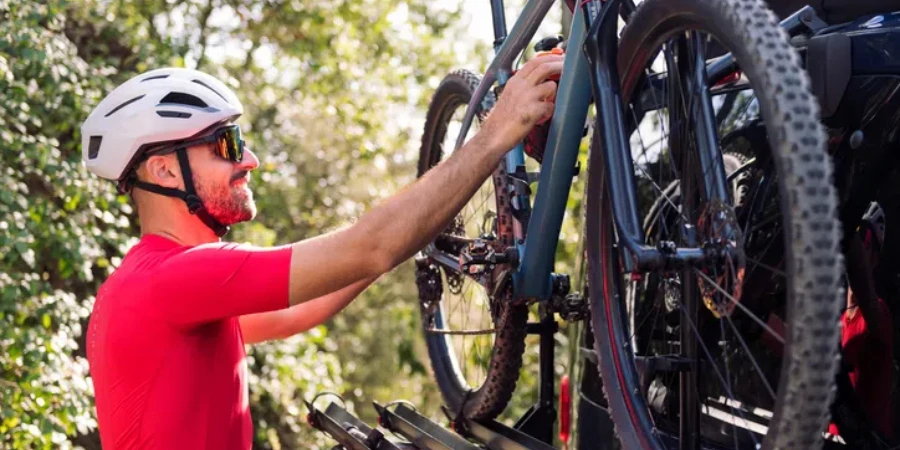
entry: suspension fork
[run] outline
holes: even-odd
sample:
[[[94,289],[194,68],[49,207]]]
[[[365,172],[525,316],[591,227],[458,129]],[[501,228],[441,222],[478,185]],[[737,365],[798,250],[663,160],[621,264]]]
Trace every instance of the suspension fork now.
[[[699,33],[691,32],[688,36],[674,39],[674,50],[678,55],[677,59],[667,54],[667,66],[670,76],[668,82],[670,88],[669,99],[673,102],[669,104],[670,131],[677,137],[669,142],[671,154],[677,156],[677,165],[680,169],[682,211],[695,224],[705,212],[698,207],[719,203],[731,206],[732,202],[719,143],[715,115],[708,87],[707,65],[703,40]],[[701,393],[702,375],[699,370],[700,353],[699,318],[701,295],[695,267],[686,266],[681,272],[682,286],[682,314],[680,336],[681,356],[692,363],[692,369],[681,373],[679,385],[679,412],[680,450],[694,450],[700,448]],[[710,217],[705,229],[683,229],[682,234],[687,247],[704,246],[710,237],[731,236],[738,224],[728,223],[728,218],[718,212]],[[739,248],[732,252],[734,257],[743,259]]]
[[[682,53],[685,58],[679,58],[679,61],[688,61],[685,65],[678,64],[678,69],[684,73],[682,80],[685,84],[683,92],[687,92],[690,118],[689,122],[693,127],[700,173],[701,194],[706,202],[719,201],[731,205],[732,201],[727,185],[723,159],[719,145],[714,112],[708,86],[705,51],[700,33],[692,32],[689,37],[683,40]]]
[[[696,277],[692,271],[698,261],[706,261],[707,255],[700,248],[705,237],[690,233],[686,248],[665,255],[662,251],[647,246],[638,213],[634,163],[629,146],[624,105],[620,90],[617,61],[618,44],[617,27],[619,0],[608,0],[601,5],[593,1],[583,2],[584,19],[589,30],[584,46],[584,52],[590,64],[590,72],[598,119],[596,131],[602,145],[601,156],[607,176],[613,215],[620,244],[631,253],[632,258],[622,258],[622,269],[628,272],[652,268],[658,260],[673,257],[681,262],[685,302],[682,335],[682,356],[692,361],[698,361],[698,337],[687,325],[687,321],[697,324],[700,301]],[[699,184],[699,198],[683,199],[691,203],[695,201],[731,203],[715,125],[715,119],[708,87],[704,47],[699,34],[693,32],[690,37],[678,44],[679,60],[686,63],[668,67],[670,72],[677,71],[678,76],[668,81],[678,83],[687,97],[686,122],[691,124],[693,133],[681,136],[680,143],[696,142],[696,146],[687,145],[678,152],[683,175],[692,177],[681,188],[689,188]],[[697,391],[699,376],[696,364],[693,369],[682,373],[680,387],[681,449],[697,449],[699,444],[700,401]],[[730,235],[729,223],[710,225]],[[687,167],[696,158],[699,167]]]
[[[710,95],[704,42],[699,32],[691,32],[687,36],[675,39],[674,51],[678,52],[678,59],[667,54],[670,90],[676,90],[684,95],[670,93],[669,99],[674,101],[669,106],[670,130],[678,137],[670,141],[670,149],[679,161],[683,212],[690,221],[698,224],[704,214],[705,227],[682,230],[686,247],[701,247],[713,241],[736,240],[739,225],[715,209],[715,204],[732,206],[733,200],[730,193],[718,137],[716,118]],[[682,321],[680,333],[681,356],[694,364],[692,369],[681,373],[679,387],[679,412],[680,450],[692,450],[700,448],[700,428],[703,376],[699,369],[700,354],[699,313],[702,294],[694,267],[687,266],[682,271]],[[728,245],[723,250],[729,253],[736,265],[743,267],[742,242],[738,241],[736,249]],[[710,208],[706,212],[700,208]]]
[[[620,240],[633,255],[643,251],[644,236],[638,216],[636,185],[632,172],[633,162],[627,139],[625,113],[620,91],[620,82],[617,67],[618,40],[616,35],[619,5],[619,0],[609,0],[601,5],[596,1],[582,2],[583,16],[588,33],[583,50],[589,63],[597,120],[596,131],[602,143],[602,156],[611,194],[612,212]],[[622,258],[623,271],[634,272],[639,255],[634,258]]]

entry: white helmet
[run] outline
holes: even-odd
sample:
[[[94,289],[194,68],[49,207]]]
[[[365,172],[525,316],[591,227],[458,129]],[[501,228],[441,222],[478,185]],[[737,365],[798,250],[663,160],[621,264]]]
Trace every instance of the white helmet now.
[[[120,181],[125,178],[146,145],[186,139],[192,137],[218,123],[236,118],[243,113],[243,106],[234,93],[224,83],[209,75],[195,70],[178,68],[162,68],[138,75],[116,88],[99,103],[82,126],[82,155],[85,166],[93,173],[103,178]]]

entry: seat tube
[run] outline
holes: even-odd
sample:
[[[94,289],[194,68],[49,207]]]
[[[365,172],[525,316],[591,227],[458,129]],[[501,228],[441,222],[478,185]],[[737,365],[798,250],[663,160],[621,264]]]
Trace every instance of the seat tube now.
[[[494,34],[495,39],[493,44],[495,52],[495,54],[499,51],[507,35],[507,28],[503,0],[491,0],[491,4]]]

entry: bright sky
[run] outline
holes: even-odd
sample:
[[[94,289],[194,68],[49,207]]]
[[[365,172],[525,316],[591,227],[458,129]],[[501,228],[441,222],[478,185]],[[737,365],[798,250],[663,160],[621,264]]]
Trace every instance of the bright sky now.
[[[493,31],[491,15],[490,0],[438,0],[433,4],[438,8],[452,10],[462,5],[462,15],[460,28],[468,31],[461,40],[452,43],[455,53],[461,62],[470,60],[477,42],[489,44],[493,41]],[[560,33],[561,7],[558,1],[551,10],[536,35],[536,39]],[[219,8],[210,19],[215,25],[235,29],[240,28],[236,14],[230,13],[227,8]],[[504,0],[508,28],[511,29],[526,0]],[[226,43],[210,42],[207,51],[207,56],[214,61],[223,59],[229,51],[234,51]],[[272,54],[265,46],[256,51],[255,57],[259,59],[262,67],[268,66],[264,63],[271,60]],[[175,14],[170,32],[179,33],[184,31],[184,25]],[[401,22],[406,19],[405,5],[401,4],[402,8],[397,8],[396,17]],[[404,30],[398,28],[397,32],[402,34]],[[193,62],[189,60],[188,67]]]
[[[491,13],[490,0],[439,0],[435,3],[440,7],[451,9],[458,5],[462,5],[463,16],[462,20],[471,32],[468,36],[473,42],[477,40],[489,43],[493,41],[493,30]],[[556,2],[543,22],[541,27],[536,34],[536,39],[560,33],[561,10],[560,2]],[[507,23],[507,28],[511,29],[525,4],[526,0],[504,0]]]
[[[462,14],[458,26],[463,32],[460,40],[448,35],[443,45],[448,45],[456,59],[453,66],[457,68],[464,68],[480,73],[485,69],[484,65],[493,55],[492,45],[493,35],[490,0],[434,0],[433,6],[439,9],[454,10],[461,6]],[[236,46],[245,51],[249,49],[249,42],[241,42],[227,36],[210,37],[207,49],[207,57],[212,61],[222,61],[228,56],[234,56]],[[411,105],[399,105],[385,114],[391,118],[391,126],[419,128],[424,120],[420,111]],[[279,70],[271,63],[274,56],[273,49],[264,45],[255,50],[254,57],[260,67],[272,67],[271,76],[280,77],[289,85],[298,72],[290,70]],[[556,1],[535,36],[533,42],[544,37],[561,33],[561,2]],[[214,26],[237,32],[240,28],[240,20],[234,10],[219,7],[209,19]],[[527,0],[504,0],[508,30],[511,29]],[[172,14],[172,23],[166,23],[161,17],[156,26],[165,32],[178,34],[188,32],[180,14]],[[396,21],[395,34],[401,37],[409,31],[403,25],[407,19],[406,4],[400,3],[390,18]],[[437,86],[439,78],[425,86],[409,85],[413,99],[422,91],[431,90]],[[196,55],[189,53],[186,57],[186,67],[194,67]],[[252,16],[261,16],[261,8],[257,4],[248,12]],[[474,54],[479,44],[488,49],[487,54]],[[414,154],[415,144],[411,142],[409,151],[410,155]]]

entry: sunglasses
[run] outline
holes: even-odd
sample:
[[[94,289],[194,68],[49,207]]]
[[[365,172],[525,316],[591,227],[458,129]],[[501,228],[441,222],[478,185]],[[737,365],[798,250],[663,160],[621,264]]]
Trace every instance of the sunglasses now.
[[[229,125],[215,130],[212,134],[196,139],[180,142],[173,146],[149,151],[146,156],[170,153],[182,148],[187,148],[192,146],[213,143],[216,155],[223,159],[234,163],[238,163],[242,162],[245,146],[245,142],[242,138],[240,127],[237,125]]]
[[[242,138],[240,127],[236,125],[229,126],[216,129],[211,135],[192,141],[182,144],[184,147],[207,143],[214,143],[214,149],[216,154],[223,159],[236,163],[240,163],[243,158],[245,141]]]

